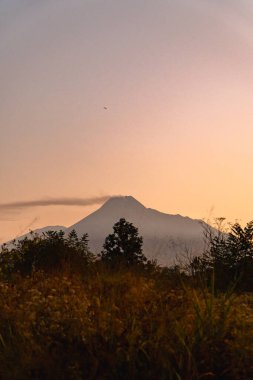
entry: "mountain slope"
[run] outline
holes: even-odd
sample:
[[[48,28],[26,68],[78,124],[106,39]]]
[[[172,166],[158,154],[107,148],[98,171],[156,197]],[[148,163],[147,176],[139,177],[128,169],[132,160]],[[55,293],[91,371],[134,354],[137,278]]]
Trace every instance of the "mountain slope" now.
[[[123,217],[128,221],[134,224],[139,230],[140,235],[143,236],[144,243],[143,247],[145,255],[151,259],[157,259],[158,263],[164,265],[172,264],[177,256],[185,256],[187,252],[194,254],[199,254],[203,248],[203,229],[199,220],[195,220],[177,215],[169,215],[146,207],[131,196],[111,197],[103,206],[93,213],[66,229],[66,233],[70,232],[74,228],[79,236],[88,232],[90,243],[90,248],[96,253],[100,252],[106,236],[112,232],[112,227],[119,219]]]
[[[111,197],[104,205],[102,205],[99,209],[78,222],[67,228],[62,226],[50,226],[35,230],[34,233],[41,234],[46,231],[51,230],[57,231],[62,230],[67,234],[72,230],[75,229],[79,237],[85,233],[89,234],[89,245],[92,251],[97,254],[101,252],[106,236],[113,232],[113,226],[120,218],[124,218],[129,222],[133,223],[139,230],[139,234],[143,237],[143,246],[144,254],[150,259],[156,259],[160,265],[172,265],[178,257],[184,260],[187,255],[199,255],[203,250],[203,224],[200,220],[196,220],[178,215],[174,215],[166,214],[150,208],[147,208],[131,196]],[[19,240],[29,235],[29,233],[16,239]]]
[[[42,235],[45,232],[50,231],[54,231],[58,232],[62,230],[63,231],[67,230],[65,226],[61,226],[55,225],[57,226],[48,226],[41,228],[40,228],[33,230],[29,230],[31,231],[14,239],[15,240],[20,241],[18,240],[22,240],[27,237],[28,238],[32,237],[31,236],[31,232],[34,234],[38,235]],[[9,244],[13,242],[13,238],[11,241],[7,242],[7,244]]]

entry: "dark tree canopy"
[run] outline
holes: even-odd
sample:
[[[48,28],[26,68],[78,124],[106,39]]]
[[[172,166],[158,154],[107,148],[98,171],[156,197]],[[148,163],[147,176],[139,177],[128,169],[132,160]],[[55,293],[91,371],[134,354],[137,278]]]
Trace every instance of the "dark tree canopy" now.
[[[233,224],[227,234],[220,231],[215,235],[211,233],[208,234],[209,245],[207,250],[202,257],[195,257],[191,263],[191,268],[195,274],[202,273],[209,274],[214,273],[216,284],[219,288],[225,288],[231,284],[236,284],[240,289],[247,290],[253,290],[253,284],[253,221],[250,221],[244,228],[238,223]]]
[[[122,217],[113,227],[114,233],[107,236],[103,248],[104,248],[101,254],[101,260],[110,263],[121,263],[129,265],[142,264],[146,262],[147,260],[142,251],[143,238],[138,235],[138,230],[133,224],[128,222]]]
[[[14,241],[11,248],[4,246],[0,253],[0,269],[2,272],[10,274],[17,271],[24,274],[29,274],[34,270],[40,270],[40,269],[48,271],[58,269],[63,266],[67,266],[79,268],[80,270],[88,265],[94,260],[94,256],[90,251],[88,245],[88,236],[86,233],[79,239],[74,229],[66,237],[64,231],[49,231],[45,232],[41,235],[31,233],[31,236],[16,242]]]

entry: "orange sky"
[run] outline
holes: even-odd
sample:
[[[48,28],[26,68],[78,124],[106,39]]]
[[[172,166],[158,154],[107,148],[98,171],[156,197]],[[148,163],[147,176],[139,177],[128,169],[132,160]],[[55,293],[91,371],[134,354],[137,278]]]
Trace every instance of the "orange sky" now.
[[[215,216],[224,216],[231,221],[238,219],[244,223],[252,219],[253,161],[253,3],[249,0],[130,0],[126,1],[112,0],[62,0],[35,2],[28,0],[3,0],[0,5],[0,126],[0,203],[49,197],[90,197],[111,194],[132,195],[145,205],[169,213],[178,213],[196,218]],[[86,207],[60,207],[34,208],[20,212],[0,213],[0,242],[23,233],[28,229],[57,224],[70,225],[96,209],[98,205]]]

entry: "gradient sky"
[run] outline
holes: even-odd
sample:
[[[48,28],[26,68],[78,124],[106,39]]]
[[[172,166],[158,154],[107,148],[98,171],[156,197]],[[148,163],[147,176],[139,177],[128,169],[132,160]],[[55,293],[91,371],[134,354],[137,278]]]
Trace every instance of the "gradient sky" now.
[[[194,218],[225,216],[231,221],[238,219],[243,223],[253,219],[253,14],[253,0],[42,0],[0,0],[0,203],[49,197],[91,197],[112,194],[132,195],[145,205],[167,213],[187,215]],[[12,238],[33,228],[57,224],[70,225],[99,207],[94,205],[89,207],[59,206],[38,207],[20,211],[0,214],[0,242]]]

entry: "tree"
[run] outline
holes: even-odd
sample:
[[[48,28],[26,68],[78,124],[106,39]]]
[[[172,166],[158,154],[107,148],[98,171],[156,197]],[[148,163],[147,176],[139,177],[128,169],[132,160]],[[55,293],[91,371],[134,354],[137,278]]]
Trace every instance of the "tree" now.
[[[0,252],[0,272],[4,273],[7,276],[15,272],[19,272],[22,274],[29,274],[34,270],[41,270],[50,271],[59,270],[67,267],[74,270],[78,269],[79,271],[86,270],[88,267],[95,259],[94,255],[90,251],[88,245],[88,235],[84,234],[79,240],[76,231],[72,230],[66,238],[64,231],[48,231],[40,235],[32,233],[30,238],[27,237],[17,242],[14,241],[11,248],[4,246]]]
[[[248,290],[253,290],[253,284],[252,280],[253,272],[253,221],[250,221],[243,229],[239,223],[233,224],[228,232],[226,233],[219,229],[215,235],[212,231],[206,234],[208,242],[208,248],[202,257],[195,257],[190,264],[193,275],[203,274],[208,277],[214,276],[217,288],[225,289],[230,284],[236,284],[239,289]]]
[[[107,236],[101,254],[101,260],[108,263],[117,264],[125,264],[130,266],[138,264],[144,264],[147,260],[145,256],[142,251],[143,238],[138,235],[138,230],[133,224],[128,222],[122,217],[113,227],[114,233]]]

